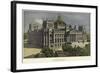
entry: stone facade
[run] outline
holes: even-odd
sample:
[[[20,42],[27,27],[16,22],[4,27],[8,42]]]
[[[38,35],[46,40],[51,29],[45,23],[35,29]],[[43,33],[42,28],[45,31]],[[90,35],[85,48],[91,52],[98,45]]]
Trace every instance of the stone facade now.
[[[71,25],[67,25],[62,19],[61,16],[58,16],[57,20],[56,21],[52,20],[48,20],[48,19],[43,21],[42,27],[41,29],[37,29],[38,27],[38,25],[36,29],[35,27],[35,30],[32,31],[31,24],[29,26],[29,32],[28,30],[29,40],[28,38],[29,42],[29,45],[32,47],[40,48],[38,47],[43,48],[50,48],[55,49],[62,48],[62,45],[69,42],[71,43],[74,42],[78,42],[84,40],[84,36],[83,31],[79,31],[82,29],[76,30],[76,29],[71,27]]]

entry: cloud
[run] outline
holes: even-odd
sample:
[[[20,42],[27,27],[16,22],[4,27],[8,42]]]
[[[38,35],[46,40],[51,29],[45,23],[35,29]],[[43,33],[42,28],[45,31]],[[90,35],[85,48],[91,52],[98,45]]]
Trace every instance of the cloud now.
[[[89,31],[90,27],[90,13],[86,13],[72,12],[58,12],[54,11],[56,12],[52,11],[43,11],[29,10],[24,10],[24,19],[25,31],[29,30],[28,29],[28,25],[34,22],[36,22],[40,24],[42,24],[43,20],[47,18],[50,19],[56,20],[58,15],[60,14],[65,22],[67,23],[65,24],[79,25],[85,25],[86,26],[86,30]]]

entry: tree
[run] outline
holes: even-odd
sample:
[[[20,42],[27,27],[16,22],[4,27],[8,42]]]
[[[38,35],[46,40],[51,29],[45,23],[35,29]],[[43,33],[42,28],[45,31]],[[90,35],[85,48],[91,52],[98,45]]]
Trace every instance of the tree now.
[[[72,47],[70,44],[64,44],[62,47],[63,51],[66,51],[71,52],[73,48]]]
[[[43,48],[41,52],[45,54],[46,57],[54,57],[55,55],[55,54],[52,49],[48,48]]]
[[[87,42],[90,42],[90,34],[87,34]]]
[[[69,52],[69,56],[89,56],[90,54],[90,44],[85,45],[85,46],[86,47],[82,48],[78,46],[76,47],[77,46],[73,47],[70,45],[72,44],[66,44],[62,46],[63,51],[67,52],[68,54]]]
[[[24,40],[27,39],[28,39],[28,34],[26,33],[24,33]]]
[[[85,47],[85,51],[87,56],[91,55],[90,54],[90,44],[86,44]]]
[[[69,55],[66,56],[73,56],[74,54],[73,55],[74,49],[71,45],[72,44],[64,44],[62,47],[63,51],[69,54]]]

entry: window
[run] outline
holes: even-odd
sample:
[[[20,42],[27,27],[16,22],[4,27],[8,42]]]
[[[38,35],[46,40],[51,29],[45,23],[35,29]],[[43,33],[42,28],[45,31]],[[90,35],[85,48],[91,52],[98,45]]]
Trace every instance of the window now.
[[[50,46],[53,47],[53,45]]]

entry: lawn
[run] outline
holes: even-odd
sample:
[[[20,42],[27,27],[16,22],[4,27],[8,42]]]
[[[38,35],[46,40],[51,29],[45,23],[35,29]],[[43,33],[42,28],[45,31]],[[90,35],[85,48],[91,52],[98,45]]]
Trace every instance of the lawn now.
[[[34,55],[40,52],[41,50],[41,48],[24,48],[23,52],[24,51],[23,55],[24,53],[24,57],[31,56],[29,55]]]

